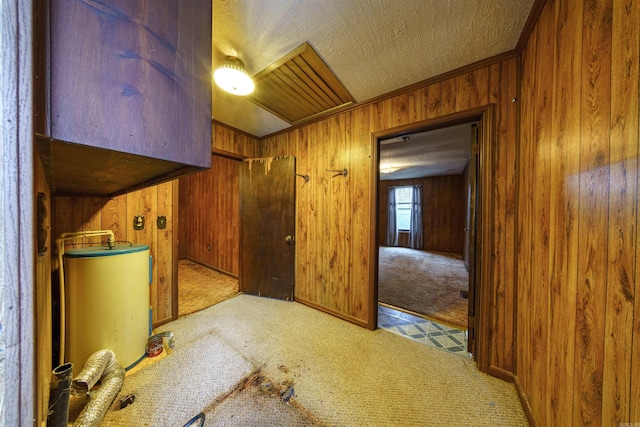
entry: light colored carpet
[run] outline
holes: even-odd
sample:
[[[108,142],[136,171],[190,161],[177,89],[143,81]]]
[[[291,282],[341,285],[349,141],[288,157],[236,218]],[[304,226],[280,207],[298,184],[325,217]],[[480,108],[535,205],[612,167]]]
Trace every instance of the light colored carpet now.
[[[178,304],[179,316],[183,316],[206,308],[225,300],[239,293],[239,288],[238,279],[232,277],[207,267],[188,259],[180,259],[178,263]]]
[[[219,403],[211,406],[205,413],[205,426],[270,426],[275,425],[291,427],[320,426],[324,424],[295,403],[295,399],[285,403],[282,398],[282,393],[288,390],[288,384],[275,384],[270,380],[257,373],[244,384]]]
[[[383,330],[370,331],[300,304],[244,295],[240,295],[162,326],[154,332],[173,331],[176,342],[173,352],[128,376],[117,400],[130,393],[136,394],[135,401],[124,409],[109,411],[102,426],[165,426],[180,427],[201,411],[206,415],[205,426],[296,426],[319,425],[346,426],[526,426],[527,422],[513,385],[479,372],[470,358],[454,355]],[[280,395],[287,390],[291,400],[284,402]]]
[[[461,297],[460,291],[468,291],[468,272],[461,257],[457,255],[435,252],[430,252],[400,247],[385,247],[381,246],[379,252],[378,298],[380,302],[417,313],[438,321],[463,329],[467,329],[468,300]]]
[[[177,340],[189,342],[212,336],[238,354],[239,360],[247,359],[265,378],[277,385],[291,384],[295,392],[290,402],[319,424],[342,426],[440,426],[445,425],[468,426],[528,426],[513,385],[479,372],[471,359],[451,354],[404,338],[384,330],[369,331],[295,302],[286,302],[245,295],[240,295],[165,325],[157,330],[173,330]],[[255,405],[236,405],[231,412],[247,410],[238,414],[237,422],[221,414],[223,401],[216,402],[205,411],[207,426],[230,425],[282,425],[280,412],[272,408],[256,412]],[[194,369],[191,363],[177,363],[171,377],[190,379],[194,384],[204,375],[220,375],[220,366],[212,366],[206,369]],[[168,390],[167,394],[187,405],[190,401],[189,394],[181,390]],[[211,359],[219,349],[202,349],[200,358]],[[199,402],[191,412],[193,417],[200,409]],[[181,354],[179,349],[167,359]],[[163,407],[156,405],[153,410],[161,411]]]
[[[119,396],[135,395],[135,402],[122,409],[116,409],[114,404],[107,413],[101,426],[136,426],[171,427],[182,426],[196,414],[202,411],[214,401],[224,395],[238,383],[253,373],[255,367],[214,332],[192,340],[183,335],[177,338],[172,354],[126,377],[124,384]]]

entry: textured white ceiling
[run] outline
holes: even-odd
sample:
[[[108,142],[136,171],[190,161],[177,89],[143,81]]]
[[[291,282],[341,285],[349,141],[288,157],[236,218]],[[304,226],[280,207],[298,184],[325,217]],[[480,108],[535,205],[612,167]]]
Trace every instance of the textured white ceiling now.
[[[389,167],[398,169],[390,173],[380,173],[380,180],[391,180],[462,174],[471,157],[471,146],[472,134],[471,123],[459,125],[406,135],[381,141],[379,163],[381,169]]]
[[[213,69],[228,55],[238,56],[243,60],[250,74],[256,74],[304,42],[309,42],[341,81],[358,103],[477,61],[511,50],[515,47],[534,0],[213,0]],[[213,118],[256,136],[263,136],[290,126],[246,99],[229,95],[214,87],[213,96]]]

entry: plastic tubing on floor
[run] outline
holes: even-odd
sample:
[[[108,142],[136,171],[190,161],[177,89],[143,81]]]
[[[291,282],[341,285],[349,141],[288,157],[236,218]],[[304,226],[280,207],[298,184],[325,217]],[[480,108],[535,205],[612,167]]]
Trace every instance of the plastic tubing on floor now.
[[[200,413],[194,417],[186,423],[183,427],[190,427],[195,425],[194,423],[198,421],[199,421],[198,427],[202,427],[204,425],[205,419],[205,415],[204,413]]]

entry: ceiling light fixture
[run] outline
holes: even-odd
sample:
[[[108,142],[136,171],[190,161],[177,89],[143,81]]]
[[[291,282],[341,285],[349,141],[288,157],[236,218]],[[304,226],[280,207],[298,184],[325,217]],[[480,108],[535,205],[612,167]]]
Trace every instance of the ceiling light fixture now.
[[[381,166],[380,169],[380,173],[384,174],[388,174],[392,173],[401,169],[401,167],[387,166]]]
[[[232,56],[228,56],[224,62],[214,71],[214,79],[217,85],[224,90],[232,94],[243,96],[252,93],[255,87],[254,82],[245,69],[244,64],[239,58]]]

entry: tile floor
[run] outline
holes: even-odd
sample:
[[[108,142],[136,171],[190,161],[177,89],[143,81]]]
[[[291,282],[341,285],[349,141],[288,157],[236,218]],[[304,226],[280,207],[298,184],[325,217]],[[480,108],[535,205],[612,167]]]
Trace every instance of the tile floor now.
[[[469,353],[466,350],[466,331],[443,325],[436,322],[385,306],[378,305],[378,327],[428,345],[434,347],[459,355],[468,357]]]

